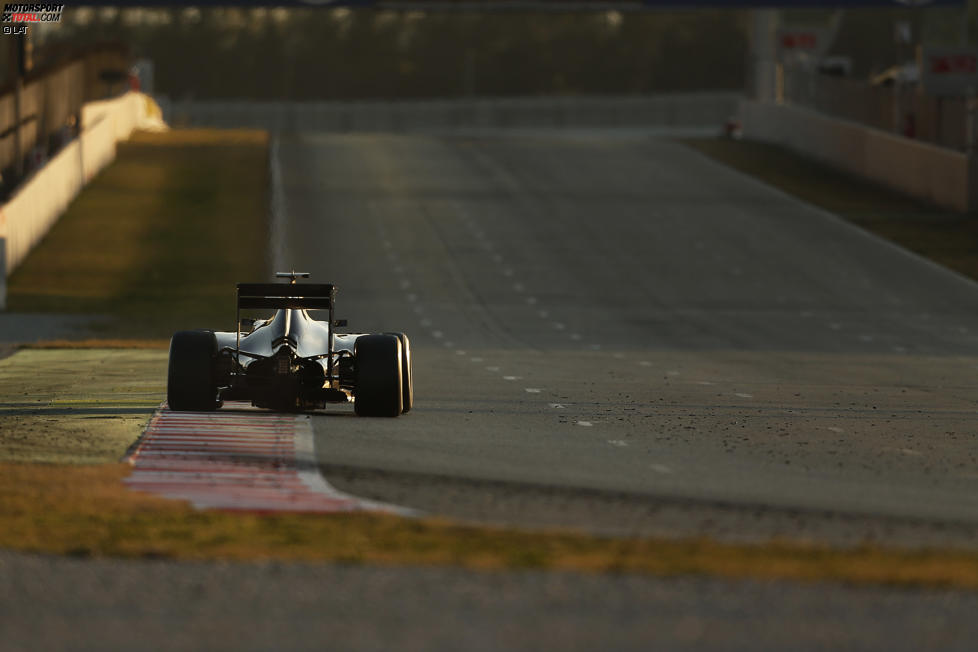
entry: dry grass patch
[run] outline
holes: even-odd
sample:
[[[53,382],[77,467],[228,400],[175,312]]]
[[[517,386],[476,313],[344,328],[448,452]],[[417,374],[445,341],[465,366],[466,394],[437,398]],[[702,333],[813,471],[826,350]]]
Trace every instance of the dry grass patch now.
[[[126,490],[122,484],[129,467],[123,464],[84,466],[0,464],[0,547],[42,553],[101,556],[244,560],[270,559],[399,565],[448,565],[479,569],[545,569],[593,572],[632,572],[666,575],[698,574],[736,578],[782,579],[978,589],[978,553],[943,551],[897,551],[871,547],[843,551],[801,544],[731,545],[705,540],[610,539],[562,532],[544,533],[460,525],[438,520],[415,520],[383,515],[357,514],[319,515],[297,514],[256,514],[194,510],[189,505]]]
[[[192,129],[138,134],[119,146],[118,159],[87,186],[37,248],[11,276],[8,288],[8,309],[19,312],[76,312],[103,316],[93,335],[110,338],[168,338],[174,331],[186,328],[227,328],[234,316],[234,282],[265,279],[268,275],[267,247],[268,167],[267,134],[257,131]]]

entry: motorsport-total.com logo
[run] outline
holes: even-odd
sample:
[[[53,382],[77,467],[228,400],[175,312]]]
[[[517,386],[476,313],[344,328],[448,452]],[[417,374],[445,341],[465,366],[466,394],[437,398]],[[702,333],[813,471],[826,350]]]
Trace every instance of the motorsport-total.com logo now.
[[[0,16],[0,23],[3,23],[2,32],[6,35],[27,34],[28,25],[32,23],[60,23],[65,4],[13,3],[6,3]]]

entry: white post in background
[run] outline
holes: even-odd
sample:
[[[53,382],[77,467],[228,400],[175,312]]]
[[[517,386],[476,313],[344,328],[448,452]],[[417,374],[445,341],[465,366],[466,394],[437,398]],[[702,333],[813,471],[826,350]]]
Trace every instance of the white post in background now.
[[[755,99],[764,102],[769,102],[775,99],[776,93],[776,36],[779,24],[780,11],[772,9],[758,9],[752,11],[753,15],[751,35],[751,57],[753,65],[753,78]]]

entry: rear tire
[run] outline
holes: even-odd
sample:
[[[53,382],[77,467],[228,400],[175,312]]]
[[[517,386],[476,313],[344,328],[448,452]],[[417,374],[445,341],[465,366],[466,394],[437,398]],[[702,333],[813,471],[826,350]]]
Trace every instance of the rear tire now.
[[[410,341],[405,333],[387,333],[387,335],[395,336],[400,340],[401,346],[402,390],[403,394],[402,403],[402,413],[408,413],[413,407],[413,369],[410,348]]]
[[[354,403],[355,413],[360,416],[387,417],[395,417],[402,413],[403,405],[402,371],[401,362],[402,358],[400,338],[392,335],[364,335],[356,339],[354,354],[356,370],[356,385],[354,393]]]
[[[216,337],[212,331],[197,330],[176,332],[170,342],[167,388],[167,401],[171,410],[180,411],[213,411],[219,406],[215,376],[215,362],[217,350]]]

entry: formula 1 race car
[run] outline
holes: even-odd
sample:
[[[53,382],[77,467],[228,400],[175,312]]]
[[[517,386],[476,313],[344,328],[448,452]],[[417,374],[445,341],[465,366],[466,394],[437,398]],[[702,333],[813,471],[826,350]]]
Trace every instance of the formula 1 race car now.
[[[290,279],[290,283],[241,283],[237,285],[237,331],[186,330],[175,333],[170,342],[167,390],[169,409],[180,411],[206,411],[218,409],[225,400],[250,401],[254,406],[281,411],[313,410],[329,404],[353,402],[356,415],[395,417],[413,408],[412,364],[408,337],[402,333],[366,334],[339,334],[333,328],[346,326],[346,320],[334,320],[336,287],[330,284],[295,283],[297,278],[308,278],[308,273],[276,273],[276,277]],[[268,319],[242,319],[242,311],[275,310]],[[328,321],[320,321],[310,317],[309,310],[328,310]]]

